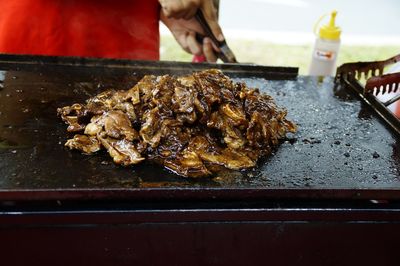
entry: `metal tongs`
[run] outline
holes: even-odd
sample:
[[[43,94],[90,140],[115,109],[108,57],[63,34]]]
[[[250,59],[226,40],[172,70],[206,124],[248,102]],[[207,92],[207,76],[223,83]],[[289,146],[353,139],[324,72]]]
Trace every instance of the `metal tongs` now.
[[[200,36],[202,35],[196,34],[196,36],[197,40],[201,42],[204,37],[209,37],[213,42],[220,50],[220,53],[217,54],[218,58],[219,58],[225,63],[237,63],[235,56],[231,50],[228,46],[225,40],[223,41],[218,41],[218,40],[213,33],[209,25],[204,16],[203,12],[199,9],[198,9],[195,15],[196,20],[197,20],[203,29],[205,33],[205,36]]]
[[[397,55],[386,60],[380,61],[368,62],[346,63],[339,67],[337,71],[336,78],[340,78],[342,76],[351,76],[355,78],[360,79],[363,74],[366,80],[367,80],[364,89],[364,94],[372,93],[377,95],[381,92],[383,94],[387,93],[396,92],[400,89],[400,72],[393,73],[389,74],[382,74],[385,67],[395,63],[400,62],[400,54]],[[400,95],[398,95],[383,103],[386,107],[400,99]]]

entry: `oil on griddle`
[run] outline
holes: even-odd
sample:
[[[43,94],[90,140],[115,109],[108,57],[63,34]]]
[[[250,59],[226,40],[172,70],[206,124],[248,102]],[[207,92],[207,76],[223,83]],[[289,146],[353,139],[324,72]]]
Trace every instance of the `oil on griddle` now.
[[[219,70],[213,69],[178,77],[167,75],[161,76],[147,75],[129,90],[107,90],[89,99],[84,103],[77,103],[57,109],[58,113],[68,125],[67,131],[77,133],[64,144],[71,149],[77,149],[89,155],[105,148],[116,163],[126,166],[140,163],[146,159],[162,165],[180,175],[188,177],[201,177],[210,176],[224,167],[235,170],[254,168],[259,158],[270,155],[272,150],[287,133],[296,131],[296,124],[286,119],[287,111],[277,106],[271,96],[260,93],[258,89],[248,88],[245,83],[235,83]]]

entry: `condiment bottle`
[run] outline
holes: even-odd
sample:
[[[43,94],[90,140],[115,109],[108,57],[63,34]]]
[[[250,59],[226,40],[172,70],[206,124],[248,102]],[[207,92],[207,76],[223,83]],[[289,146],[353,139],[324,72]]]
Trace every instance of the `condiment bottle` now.
[[[335,19],[338,11],[332,11],[331,16],[329,24],[324,25],[320,27],[319,32],[316,39],[313,51],[311,63],[309,71],[309,75],[318,76],[334,76],[336,69],[336,62],[340,46],[340,41],[341,29],[335,25]]]

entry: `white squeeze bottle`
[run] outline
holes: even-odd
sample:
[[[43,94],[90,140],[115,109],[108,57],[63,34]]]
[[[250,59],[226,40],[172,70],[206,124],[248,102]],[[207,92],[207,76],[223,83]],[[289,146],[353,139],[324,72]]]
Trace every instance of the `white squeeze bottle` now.
[[[336,69],[336,62],[340,46],[340,41],[341,29],[335,25],[335,19],[337,14],[336,10],[331,13],[331,16],[329,24],[323,25],[319,30],[313,51],[312,56],[311,67],[310,65],[309,75],[318,76],[334,76]]]

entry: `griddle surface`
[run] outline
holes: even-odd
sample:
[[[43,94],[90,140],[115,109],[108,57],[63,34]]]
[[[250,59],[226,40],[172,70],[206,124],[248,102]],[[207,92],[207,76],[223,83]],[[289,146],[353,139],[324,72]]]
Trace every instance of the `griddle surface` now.
[[[64,147],[65,140],[73,135],[67,133],[66,126],[56,114],[56,108],[82,101],[106,89],[130,89],[144,73],[122,70],[65,67],[61,69],[50,69],[38,71],[0,71],[0,199],[39,199],[149,197],[204,197],[239,198],[253,197],[351,198],[400,198],[400,167],[399,140],[369,108],[363,105],[357,97],[349,94],[343,89],[335,92],[333,80],[329,78],[319,83],[316,78],[301,76],[294,80],[267,80],[246,74],[235,73],[234,79],[255,87],[273,96],[279,105],[287,108],[290,117],[299,127],[298,133],[288,137],[272,156],[260,162],[257,168],[247,171],[226,171],[212,178],[200,179],[188,179],[177,176],[159,166],[149,163],[128,167],[116,166],[106,152],[86,156],[78,151],[71,151]],[[163,69],[162,73],[168,73],[168,69]]]

